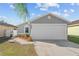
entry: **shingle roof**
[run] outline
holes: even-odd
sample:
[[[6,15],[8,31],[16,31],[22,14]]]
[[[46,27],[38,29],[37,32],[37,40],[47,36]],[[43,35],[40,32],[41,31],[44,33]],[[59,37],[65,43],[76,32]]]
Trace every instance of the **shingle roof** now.
[[[72,21],[69,25],[69,27],[79,26],[79,20],[75,20],[77,21]]]
[[[77,21],[72,21],[70,24],[70,25],[75,24],[79,24],[79,20],[75,20]]]
[[[6,26],[15,27],[17,26],[15,26],[7,23],[1,22],[0,22],[0,25]]]

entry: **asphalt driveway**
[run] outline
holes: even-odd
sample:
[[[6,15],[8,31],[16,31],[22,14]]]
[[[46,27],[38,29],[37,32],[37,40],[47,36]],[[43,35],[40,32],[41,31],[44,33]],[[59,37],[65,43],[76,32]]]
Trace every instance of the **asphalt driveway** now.
[[[36,51],[39,56],[79,56],[79,45],[68,41],[61,41],[63,40],[59,41],[60,40],[53,41],[49,40],[51,41],[35,41],[35,43],[34,43]]]

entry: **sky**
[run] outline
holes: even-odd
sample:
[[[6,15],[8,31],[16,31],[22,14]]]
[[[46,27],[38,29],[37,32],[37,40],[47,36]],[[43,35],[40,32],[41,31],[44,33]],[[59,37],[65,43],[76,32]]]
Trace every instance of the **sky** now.
[[[79,3],[28,3],[27,6],[28,11],[30,15],[30,20],[32,20],[34,18],[38,16],[40,16],[44,14],[51,13],[59,15],[60,17],[64,17],[66,20],[70,21],[74,21],[79,19]],[[15,8],[13,4],[9,3],[0,3],[0,21],[3,20],[8,23],[10,24],[17,25],[23,22],[23,21],[19,16],[15,10],[14,12],[14,8]]]

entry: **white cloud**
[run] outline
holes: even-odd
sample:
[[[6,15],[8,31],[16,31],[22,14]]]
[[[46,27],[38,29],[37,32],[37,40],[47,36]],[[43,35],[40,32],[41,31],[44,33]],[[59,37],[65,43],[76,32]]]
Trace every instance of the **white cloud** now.
[[[6,16],[0,16],[0,18],[8,19],[7,18]]]
[[[65,9],[64,12],[64,14],[62,15],[66,16],[70,16],[70,12],[71,11],[72,13],[73,11],[71,8],[70,11],[69,10]]]
[[[9,19],[5,16],[0,16],[0,21],[4,20],[6,23],[8,20]]]
[[[74,9],[70,9],[70,10],[65,9],[63,12],[64,12],[64,16],[70,16],[70,14],[71,14],[76,11]]]
[[[31,13],[31,18],[36,16],[36,14],[35,13]]]
[[[76,4],[74,3],[70,3],[70,5],[74,6]]]
[[[67,13],[69,11],[66,9],[65,8],[64,13]]]
[[[34,8],[38,8],[43,11],[49,10],[48,9],[48,5],[43,3],[37,3],[37,6]]]
[[[71,16],[67,13],[64,13],[64,16]]]
[[[64,12],[65,15],[67,16],[73,12],[75,11],[72,9],[69,10],[65,9]]]
[[[70,9],[71,12],[75,12],[75,10],[74,9]]]
[[[35,8],[41,7],[41,3],[37,3],[36,7]]]
[[[40,8],[40,10],[45,11],[49,10],[47,9],[49,8]]]
[[[1,15],[0,18],[2,17]]]
[[[37,3],[37,6],[34,8],[41,8],[39,9],[44,11],[48,10],[49,7],[55,7],[59,8],[61,6],[59,4],[55,3]]]
[[[41,4],[41,3],[37,3],[37,4],[40,8]]]
[[[10,7],[13,9],[15,8],[11,3]]]
[[[36,14],[34,13],[30,14],[33,16]]]
[[[55,3],[48,3],[48,6],[52,7],[56,7],[59,8],[61,6],[59,4]]]

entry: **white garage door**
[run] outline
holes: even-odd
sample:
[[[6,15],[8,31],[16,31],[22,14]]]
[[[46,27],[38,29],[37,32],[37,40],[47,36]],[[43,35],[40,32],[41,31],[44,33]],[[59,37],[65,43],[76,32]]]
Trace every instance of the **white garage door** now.
[[[55,40],[66,40],[67,38],[67,25],[65,24],[32,24],[31,34],[33,39],[34,40],[38,40],[38,39],[42,40],[46,39],[44,40],[48,39],[47,40],[49,39],[50,41],[50,39]]]

